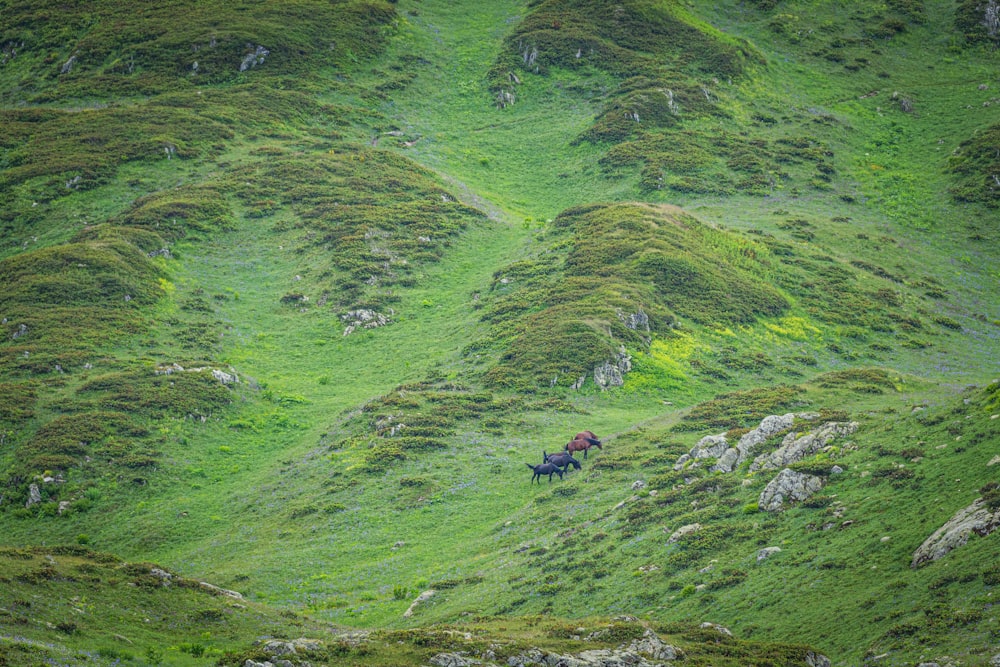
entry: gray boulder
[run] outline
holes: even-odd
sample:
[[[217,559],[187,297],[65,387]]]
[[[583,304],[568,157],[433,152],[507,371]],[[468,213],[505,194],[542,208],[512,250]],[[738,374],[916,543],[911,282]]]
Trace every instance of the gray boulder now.
[[[798,472],[785,468],[764,489],[759,498],[758,505],[761,510],[772,512],[783,510],[785,503],[805,500],[822,488],[822,480],[818,477]]]
[[[978,498],[970,505],[958,511],[952,518],[925,540],[914,553],[911,563],[912,568],[937,560],[956,548],[965,545],[972,533],[982,536],[988,535],[1000,525],[1000,510],[992,511],[986,507],[983,498]]]
[[[739,450],[735,448],[729,448],[720,456],[716,464],[710,468],[710,471],[715,472],[730,472],[739,464]]]

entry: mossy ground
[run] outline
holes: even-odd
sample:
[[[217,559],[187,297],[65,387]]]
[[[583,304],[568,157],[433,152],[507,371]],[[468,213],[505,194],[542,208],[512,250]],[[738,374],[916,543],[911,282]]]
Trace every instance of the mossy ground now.
[[[897,2],[860,6],[806,2],[622,3],[619,23],[601,20],[604,3],[450,2],[392,2],[191,7],[185,26],[163,29],[176,4],[118,17],[119,2],[85,8],[13,3],[0,19],[2,101],[0,296],[0,458],[5,480],[0,522],[7,545],[87,543],[345,625],[397,628],[485,616],[512,634],[522,613],[561,625],[592,616],[636,613],[667,634],[679,618],[722,622],[751,639],[812,644],[844,665],[887,652],[902,665],[930,652],[976,664],[995,643],[993,537],[975,539],[940,563],[910,571],[909,555],[929,533],[996,481],[989,450],[996,441],[996,235],[989,179],[997,54],[974,24],[971,3]],[[750,510],[765,481],[759,476],[678,478],[672,462],[703,435],[745,429],[767,413],[802,409],[862,422],[854,446],[800,464],[811,473],[846,467],[816,501],[775,517]],[[578,474],[530,488],[526,469],[586,427],[607,439]],[[634,365],[621,389],[568,386],[625,343]],[[344,335],[347,310],[391,310],[391,325]],[[240,385],[225,387],[208,371],[156,376],[173,364],[238,373]],[[409,622],[400,617],[413,595],[431,585],[443,591]],[[496,109],[496,73],[517,76],[515,104]],[[663,532],[696,521],[705,533],[668,547]],[[722,642],[702,663],[746,657],[738,642]],[[587,41],[601,57],[579,64],[566,36]],[[514,45],[538,37],[537,74]],[[651,318],[649,333],[624,326],[638,306]],[[41,485],[44,503],[23,508],[32,481]],[[89,634],[73,634],[64,645],[97,650]],[[773,544],[783,552],[758,566],[756,549]],[[849,527],[822,530],[840,507]],[[239,72],[258,44],[270,53]]]

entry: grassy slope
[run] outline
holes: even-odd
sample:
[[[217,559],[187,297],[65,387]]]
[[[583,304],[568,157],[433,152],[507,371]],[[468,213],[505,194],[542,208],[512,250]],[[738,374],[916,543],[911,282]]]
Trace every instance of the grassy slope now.
[[[924,310],[944,309],[967,329],[961,337],[942,330],[929,350],[874,351],[831,328],[810,349],[824,369],[876,362],[954,384],[989,380],[996,337],[989,310],[991,226],[977,208],[950,203],[942,174],[946,154],[984,122],[964,107],[982,102],[977,83],[987,70],[975,54],[951,53],[935,85],[948,87],[949,96],[918,88],[925,77],[904,58],[932,32],[918,26],[893,40],[881,65],[917,104],[914,115],[857,96],[884,83],[866,69],[853,75],[771,34],[768,16],[731,4],[705,18],[751,39],[769,58],[769,69],[730,94],[776,115],[786,104],[798,109],[819,106],[841,120],[823,139],[833,145],[838,175],[831,190],[777,191],[770,198],[642,192],[632,176],[605,180],[597,163],[602,147],[571,142],[587,128],[602,102],[585,99],[614,84],[601,72],[525,77],[520,102],[499,113],[481,79],[521,5],[495,2],[473,14],[430,1],[398,8],[405,18],[385,57],[386,69],[405,53],[421,54],[431,62],[412,64],[419,76],[404,91],[366,101],[390,119],[349,131],[363,139],[392,126],[417,143],[402,152],[465,185],[445,185],[470,202],[490,200],[497,214],[453,242],[441,262],[426,266],[395,307],[399,322],[385,329],[342,338],[335,312],[278,306],[279,297],[303,287],[320,291],[327,264],[321,252],[304,244],[294,209],[282,208],[264,223],[236,214],[230,232],[177,244],[179,259],[169,265],[174,315],[194,316],[178,307],[205,290],[230,297],[212,300],[211,319],[223,339],[194,349],[257,379],[266,390],[204,425],[160,419],[162,462],[143,489],[109,477],[95,486],[93,509],[66,517],[4,518],[9,542],[69,542],[85,532],[93,543],[131,558],[148,558],[282,604],[301,606],[347,624],[394,625],[409,599],[395,599],[395,586],[412,595],[425,585],[451,585],[418,621],[454,619],[463,612],[587,614],[645,611],[652,618],[708,618],[732,624],[755,636],[812,642],[846,662],[898,640],[909,653],[939,641],[943,654],[996,629],[989,615],[964,615],[966,625],[933,623],[936,600],[922,590],[940,578],[929,569],[910,574],[906,567],[913,547],[989,479],[974,447],[924,472],[942,491],[934,520],[910,526],[906,510],[880,524],[893,538],[872,563],[906,583],[896,598],[825,637],[808,624],[811,602],[783,599],[758,602],[774,581],[763,568],[735,587],[710,595],[679,596],[688,584],[701,583],[695,564],[641,575],[637,567],[660,560],[659,525],[627,534],[610,508],[628,497],[632,479],[670,463],[651,449],[661,445],[675,457],[703,433],[675,435],[665,429],[678,418],[671,412],[613,441],[607,465],[543,491],[527,488],[519,469],[581,428],[619,434],[663,412],[663,398],[687,404],[761,380],[751,368],[654,393],[558,393],[587,414],[521,402],[485,428],[477,416],[459,418],[440,452],[419,453],[377,475],[359,469],[364,450],[338,445],[369,428],[361,417],[344,423],[339,415],[401,383],[436,376],[439,384],[469,376],[458,352],[481,330],[471,294],[487,290],[493,272],[541,247],[543,222],[572,204],[639,197],[682,204],[705,220],[738,229],[760,229],[795,243],[786,220],[807,218],[817,246],[845,261],[858,259],[906,274],[911,284],[932,275],[949,294]],[[795,569],[781,575],[827,591],[828,578],[810,579],[813,571],[845,573],[833,583],[842,610],[866,603],[866,566],[852,539],[800,532],[812,509],[767,526],[766,538],[791,545],[774,565]],[[73,199],[75,211],[98,219],[127,207],[126,172],[151,185],[176,167],[160,162],[153,171],[128,166],[114,182]],[[813,404],[861,413],[948,393],[913,381],[916,393],[861,396],[835,391],[812,396]],[[954,557],[961,576],[938,587],[948,605],[987,594],[977,564],[990,550],[984,539]],[[711,364],[724,361],[728,336],[743,353],[775,347],[762,328],[727,334],[697,331]],[[155,345],[141,340],[112,354],[172,362],[172,329],[154,324]],[[884,444],[869,438],[848,463],[884,465],[871,454],[874,445],[903,450],[899,429],[922,439],[923,425],[905,422]],[[216,164],[246,158],[253,143],[297,144],[296,131],[284,128],[268,139],[233,142]],[[553,581],[539,563],[551,559],[585,582],[596,568],[607,573],[578,588]],[[844,483],[848,505],[865,515],[870,489],[857,480]],[[748,550],[736,543],[718,551],[733,568],[748,570]],[[385,77],[364,68],[351,79],[362,90]],[[70,238],[56,223],[43,227],[42,244]],[[358,102],[357,92],[330,86],[329,101]],[[897,418],[876,413],[864,422],[870,434]],[[944,479],[968,478],[965,469],[978,470],[968,488],[946,488]],[[754,485],[730,497],[739,509],[760,491]],[[810,550],[817,542],[836,564],[824,569]],[[931,26],[948,22],[944,5],[933,4]],[[67,199],[55,199],[51,222],[70,211]],[[674,526],[689,519],[671,512],[654,520]],[[188,166],[175,177],[199,180],[204,170]],[[933,38],[933,53],[946,52],[946,35]],[[946,144],[917,141],[938,131]],[[755,608],[754,621],[729,610]],[[575,524],[585,524],[581,537],[564,534]],[[898,638],[881,636],[906,623]],[[383,136],[379,145],[392,148],[397,140]],[[821,14],[797,20],[824,22]]]

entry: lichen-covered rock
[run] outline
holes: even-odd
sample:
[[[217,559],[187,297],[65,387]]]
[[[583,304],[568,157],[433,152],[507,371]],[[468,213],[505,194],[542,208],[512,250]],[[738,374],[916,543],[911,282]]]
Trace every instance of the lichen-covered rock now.
[[[807,499],[822,488],[822,480],[818,477],[794,471],[786,468],[779,473],[764,489],[759,498],[758,505],[761,510],[771,512],[783,510],[785,502],[801,501]]]
[[[928,537],[914,553],[911,563],[912,568],[937,560],[956,548],[965,545],[972,533],[982,536],[988,535],[1000,525],[1000,510],[992,511],[986,506],[983,498],[979,498],[970,505],[958,511],[950,520]]]
[[[831,667],[832,662],[827,656],[810,651],[806,655],[805,662],[808,667]]]
[[[858,422],[826,422],[815,431],[801,436],[797,432],[790,433],[786,436],[777,450],[771,453],[758,456],[750,466],[751,473],[760,470],[775,470],[793,463],[818,452],[835,440],[856,433],[858,426]]]
[[[710,468],[710,472],[731,472],[739,462],[739,451],[735,448],[729,448],[719,457],[717,463]]]
[[[795,414],[790,413],[783,415],[773,415],[764,418],[756,428],[742,436],[736,446],[740,454],[740,462],[748,458],[754,449],[769,438],[792,426],[795,418]]]
[[[26,503],[26,507],[29,508],[36,504],[41,502],[42,500],[40,492],[38,485],[33,483],[29,487],[29,497]]]

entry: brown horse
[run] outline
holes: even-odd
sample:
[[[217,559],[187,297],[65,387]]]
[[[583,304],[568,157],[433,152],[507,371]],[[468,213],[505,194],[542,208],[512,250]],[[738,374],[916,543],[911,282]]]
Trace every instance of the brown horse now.
[[[584,457],[586,460],[589,449],[595,446],[600,449],[603,449],[600,441],[595,439],[587,438],[580,439],[574,439],[565,446],[565,451],[571,453],[580,451],[584,451]]]

